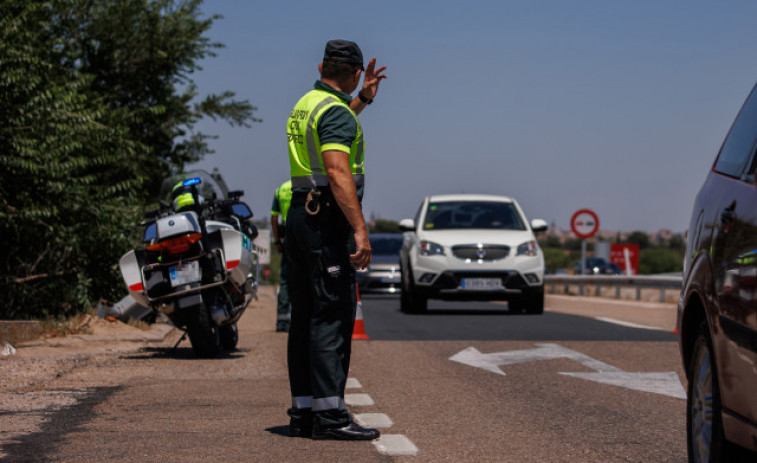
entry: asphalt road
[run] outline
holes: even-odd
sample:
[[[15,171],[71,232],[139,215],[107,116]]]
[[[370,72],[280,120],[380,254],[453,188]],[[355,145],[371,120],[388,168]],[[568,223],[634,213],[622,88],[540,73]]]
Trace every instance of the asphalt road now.
[[[676,310],[670,306],[635,306],[603,300],[550,298],[543,316],[509,315],[501,304],[432,303],[430,315],[401,315],[397,299],[364,297],[364,321],[370,340],[353,342],[353,357],[346,399],[354,416],[364,423],[381,425],[382,437],[378,442],[331,442],[287,437],[289,396],[286,365],[286,335],[275,332],[275,300],[266,287],[260,299],[240,321],[240,349],[213,360],[195,360],[186,341],[173,351],[178,335],[133,351],[93,357],[81,354],[74,367],[49,380],[4,395],[20,402],[4,412],[0,403],[0,453],[5,461],[105,461],[406,462],[685,462],[685,402],[682,398],[683,373],[670,321]],[[42,405],[49,396],[66,399],[49,406]],[[629,322],[657,329],[631,328],[617,323]]]
[[[408,314],[400,312],[398,296],[364,295],[362,299],[366,332],[373,340],[414,341],[445,340],[526,340],[542,341],[546,340],[573,341],[661,341],[674,342],[678,339],[671,331],[638,329],[576,315],[550,311],[549,304],[544,315],[528,315],[509,313],[506,302],[451,301],[430,300],[428,314]],[[548,303],[559,304],[560,298],[548,298]],[[622,311],[633,309],[635,303],[629,302]]]

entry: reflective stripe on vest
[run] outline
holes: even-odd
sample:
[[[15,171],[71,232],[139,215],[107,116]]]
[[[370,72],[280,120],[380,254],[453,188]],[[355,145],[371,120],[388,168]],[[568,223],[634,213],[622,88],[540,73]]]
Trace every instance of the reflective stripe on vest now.
[[[324,169],[322,155],[322,146],[318,137],[318,123],[323,113],[329,108],[337,105],[345,107],[355,119],[357,127],[357,133],[350,147],[349,160],[351,172],[357,185],[364,185],[364,143],[361,125],[355,114],[345,103],[328,92],[321,90],[312,90],[302,97],[293,110],[288,120],[287,130],[292,183],[292,188],[325,186],[329,184],[327,175]]]

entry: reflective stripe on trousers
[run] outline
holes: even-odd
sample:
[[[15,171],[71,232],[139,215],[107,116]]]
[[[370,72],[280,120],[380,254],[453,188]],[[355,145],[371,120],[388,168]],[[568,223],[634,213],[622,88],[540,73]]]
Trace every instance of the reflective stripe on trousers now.
[[[292,400],[293,408],[297,409],[312,408],[313,412],[324,410],[345,410],[345,403],[343,398],[339,397],[333,397],[313,399],[311,396],[303,396],[301,397],[293,397]]]

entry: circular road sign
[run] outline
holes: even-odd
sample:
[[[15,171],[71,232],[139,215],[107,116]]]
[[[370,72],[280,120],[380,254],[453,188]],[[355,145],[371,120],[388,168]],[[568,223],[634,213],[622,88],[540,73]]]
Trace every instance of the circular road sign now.
[[[583,239],[589,238],[595,235],[599,229],[599,219],[595,212],[589,209],[581,209],[573,214],[571,221],[571,229],[576,236]]]

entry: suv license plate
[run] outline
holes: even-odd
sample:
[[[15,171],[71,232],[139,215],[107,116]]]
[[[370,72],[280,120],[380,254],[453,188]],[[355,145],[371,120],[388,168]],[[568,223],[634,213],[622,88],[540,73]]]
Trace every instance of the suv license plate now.
[[[467,290],[494,290],[503,289],[502,282],[501,278],[462,278],[460,288]]]
[[[171,282],[171,286],[174,287],[194,282],[201,281],[199,262],[197,261],[190,261],[178,266],[171,266],[169,270]]]

